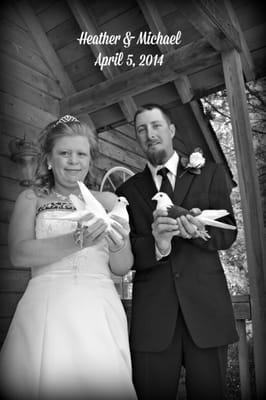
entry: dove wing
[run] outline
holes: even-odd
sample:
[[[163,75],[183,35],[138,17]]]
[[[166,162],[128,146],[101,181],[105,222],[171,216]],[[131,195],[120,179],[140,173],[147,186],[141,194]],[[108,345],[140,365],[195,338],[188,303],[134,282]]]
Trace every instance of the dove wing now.
[[[104,208],[100,202],[93,196],[89,190],[83,183],[83,182],[78,181],[79,186],[84,200],[86,204],[86,208],[88,212],[88,210],[99,217],[106,219],[107,214]]]
[[[91,212],[87,210],[79,210],[75,211],[66,215],[61,215],[63,216],[58,215],[55,219],[66,220],[78,221],[86,216],[86,215],[91,214]],[[53,218],[54,220],[54,217]]]
[[[206,209],[208,210],[203,210],[199,217],[201,217],[214,220],[225,216],[229,214],[230,213],[226,210],[220,209],[222,210],[210,210]]]
[[[76,195],[72,194],[71,193],[69,197],[75,208],[79,211],[84,210],[85,208],[85,203],[79,199]]]
[[[213,226],[219,228],[234,230],[236,229],[236,227],[232,225],[227,224],[207,218],[202,218],[200,214],[200,216],[195,217],[205,225]]]

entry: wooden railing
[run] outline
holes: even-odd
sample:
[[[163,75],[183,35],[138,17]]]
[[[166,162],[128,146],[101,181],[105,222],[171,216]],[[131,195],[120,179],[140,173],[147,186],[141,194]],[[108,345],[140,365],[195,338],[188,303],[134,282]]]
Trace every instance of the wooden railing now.
[[[239,335],[238,350],[239,370],[240,380],[241,400],[250,400],[251,396],[250,395],[251,392],[250,387],[250,372],[249,367],[248,348],[246,326],[246,320],[251,320],[251,316],[250,299],[249,295],[236,295],[232,297],[232,301],[238,334]],[[123,304],[125,308],[129,325],[130,327],[131,311],[131,299],[122,299]]]

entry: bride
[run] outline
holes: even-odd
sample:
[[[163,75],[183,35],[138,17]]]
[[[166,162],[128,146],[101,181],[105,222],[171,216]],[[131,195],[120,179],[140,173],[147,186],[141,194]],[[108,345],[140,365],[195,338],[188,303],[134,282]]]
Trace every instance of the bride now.
[[[0,355],[0,376],[1,388],[4,398],[18,399],[65,399],[122,400],[137,399],[131,378],[131,364],[128,341],[127,322],[124,310],[111,278],[111,270],[114,274],[123,275],[128,272],[134,262],[128,235],[129,229],[128,223],[122,218],[114,216],[113,230],[106,230],[107,226],[105,221],[98,218],[88,227],[83,228],[77,222],[60,218],[76,209],[68,198],[71,193],[82,199],[77,181],[86,181],[91,171],[91,163],[94,157],[97,143],[95,138],[88,126],[71,116],[64,116],[44,129],[40,137],[41,155],[34,188],[23,191],[18,197],[10,223],[9,242],[12,264],[17,267],[30,266],[32,276],[25,292],[18,305]],[[113,193],[91,191],[108,212],[113,208],[116,198]],[[94,214],[90,214],[85,218],[92,219]]]

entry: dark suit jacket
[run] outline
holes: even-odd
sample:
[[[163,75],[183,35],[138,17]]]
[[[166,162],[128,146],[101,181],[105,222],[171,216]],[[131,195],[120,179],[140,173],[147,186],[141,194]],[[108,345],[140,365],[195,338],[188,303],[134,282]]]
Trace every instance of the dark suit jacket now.
[[[219,258],[217,250],[228,249],[236,238],[236,231],[226,230],[206,226],[211,238],[206,243],[202,238],[192,239],[184,239],[177,237],[172,238],[172,250],[170,255],[157,262],[155,254],[155,244],[151,229],[156,202],[151,199],[157,191],[148,166],[144,171],[133,176],[118,188],[117,194],[125,196],[129,203],[128,209],[130,217],[132,249],[135,259],[133,268],[136,272],[134,282],[130,340],[132,349],[138,351],[160,351],[166,348],[170,342],[174,331],[179,308],[181,308],[189,331],[195,343],[200,347],[205,348],[224,345],[238,340],[231,301],[224,273]],[[194,175],[188,172],[181,177],[177,176],[174,194],[175,198],[174,203],[188,209],[195,207],[202,209],[226,209],[231,213],[221,221],[235,225],[232,208],[222,166],[207,161],[200,175]]]

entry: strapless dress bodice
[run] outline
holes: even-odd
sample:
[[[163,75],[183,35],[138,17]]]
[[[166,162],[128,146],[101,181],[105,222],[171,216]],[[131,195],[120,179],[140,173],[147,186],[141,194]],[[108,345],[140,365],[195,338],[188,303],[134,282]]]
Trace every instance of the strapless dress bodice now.
[[[108,264],[109,256],[107,241],[103,240],[96,245],[88,247],[78,250],[74,253],[61,259],[58,261],[48,265],[32,268],[32,277],[45,274],[49,274],[68,273],[98,275],[104,275],[109,278],[111,275]],[[72,206],[64,203],[56,202],[46,204],[38,209],[36,217],[35,231],[37,239],[41,239],[50,238],[69,233],[74,232],[77,226],[77,222],[66,219],[60,219],[60,217],[74,211]]]

